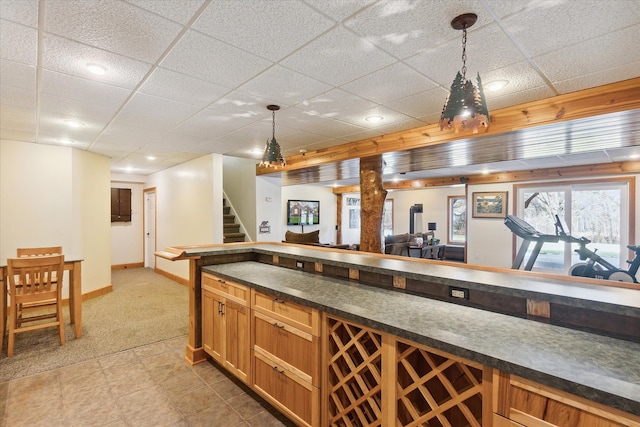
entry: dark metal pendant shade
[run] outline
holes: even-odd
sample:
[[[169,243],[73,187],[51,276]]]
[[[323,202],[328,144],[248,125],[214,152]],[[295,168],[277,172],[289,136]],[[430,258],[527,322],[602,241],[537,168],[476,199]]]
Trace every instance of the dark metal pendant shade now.
[[[462,72],[458,72],[451,86],[449,94],[445,102],[439,122],[441,130],[454,128],[457,133],[460,129],[472,129],[476,134],[480,126],[487,127],[490,120],[490,118],[479,72],[477,76],[477,87],[471,81],[466,79],[466,29],[473,25],[478,17],[474,14],[465,14],[457,17],[451,22],[451,26],[455,29],[463,29],[463,50],[462,57],[463,65]]]
[[[281,108],[277,105],[268,105],[267,107],[272,113],[272,127],[273,131],[271,140],[267,139],[264,152],[260,164],[261,166],[274,167],[283,167],[287,164],[283,156],[282,157],[281,149],[278,143],[275,138],[275,112]]]

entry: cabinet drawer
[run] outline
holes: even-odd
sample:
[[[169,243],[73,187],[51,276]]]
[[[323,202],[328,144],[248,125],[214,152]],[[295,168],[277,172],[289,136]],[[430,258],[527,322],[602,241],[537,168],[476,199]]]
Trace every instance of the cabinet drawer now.
[[[277,408],[301,425],[314,426],[319,425],[319,389],[302,380],[287,370],[287,369],[260,352],[256,352],[254,359],[254,389]]]
[[[252,294],[252,308],[257,311],[261,312],[270,316],[277,320],[285,322],[303,331],[319,336],[319,330],[320,326],[319,317],[319,312],[312,308],[305,306],[277,297],[259,292],[254,290]]]
[[[319,387],[319,338],[261,313],[254,311],[254,327],[256,352],[262,350],[274,356],[277,360],[302,379]]]
[[[250,293],[250,288],[244,285],[239,284],[207,273],[202,273],[202,288],[216,293],[229,299],[247,306],[249,305]]]

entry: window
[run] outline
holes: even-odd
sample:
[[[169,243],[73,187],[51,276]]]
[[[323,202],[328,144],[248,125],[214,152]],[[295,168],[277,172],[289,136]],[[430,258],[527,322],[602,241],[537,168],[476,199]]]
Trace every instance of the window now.
[[[542,234],[555,234],[556,214],[564,226],[565,232],[575,237],[585,237],[591,241],[587,246],[610,263],[623,269],[627,268],[626,262],[628,254],[626,247],[629,241],[629,197],[632,180],[622,180],[527,186],[517,186],[517,216],[523,219]],[[533,269],[555,272],[563,271],[568,273],[570,266],[581,261],[575,250],[578,245],[560,241],[556,243],[544,243]],[[518,248],[523,241],[518,238],[517,242]]]
[[[384,203],[383,212],[383,236],[393,235],[393,199],[386,199]]]
[[[466,243],[466,196],[448,196],[448,243]]]

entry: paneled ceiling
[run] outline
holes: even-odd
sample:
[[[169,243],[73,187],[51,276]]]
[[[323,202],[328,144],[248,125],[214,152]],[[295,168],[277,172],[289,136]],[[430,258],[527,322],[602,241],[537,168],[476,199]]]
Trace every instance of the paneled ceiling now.
[[[455,73],[461,68],[461,32],[451,29],[450,20],[461,13],[476,12],[479,21],[468,31],[467,58],[468,76],[480,73],[485,86],[502,79],[509,83],[497,92],[485,91],[490,111],[640,76],[640,0],[270,0],[126,0],[0,0],[0,139],[43,144],[64,144],[110,157],[112,173],[150,174],[211,152],[258,160],[272,131],[270,103],[282,106],[276,114],[276,138],[288,156],[436,123]],[[605,144],[593,138],[592,148],[578,153],[556,151],[570,139],[586,138],[585,133],[571,137],[570,124],[518,133],[515,138],[539,138],[534,151],[525,154],[507,145],[514,137],[492,137],[490,143],[480,145],[468,140],[456,141],[458,149],[434,147],[384,155],[395,172],[421,169],[421,177],[443,176],[454,166],[460,175],[488,168],[494,171],[618,161],[638,152],[638,111],[627,113],[632,123],[620,130],[625,145]],[[354,167],[348,163],[325,168],[326,181],[336,178],[326,171]],[[100,75],[92,74],[86,66],[99,64],[106,72]],[[319,170],[296,171],[320,181]],[[382,116],[380,123],[365,120],[371,116]],[[71,120],[81,123],[78,128],[67,126]],[[586,130],[597,123],[585,121]]]

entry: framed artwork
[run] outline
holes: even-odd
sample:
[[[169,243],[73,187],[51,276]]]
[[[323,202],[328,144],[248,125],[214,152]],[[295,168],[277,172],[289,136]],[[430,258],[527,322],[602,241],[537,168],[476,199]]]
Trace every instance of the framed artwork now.
[[[474,192],[472,195],[473,205],[472,216],[475,218],[505,218],[507,214],[507,202],[508,192]]]
[[[349,206],[360,206],[360,198],[348,197],[346,199],[346,205]]]

